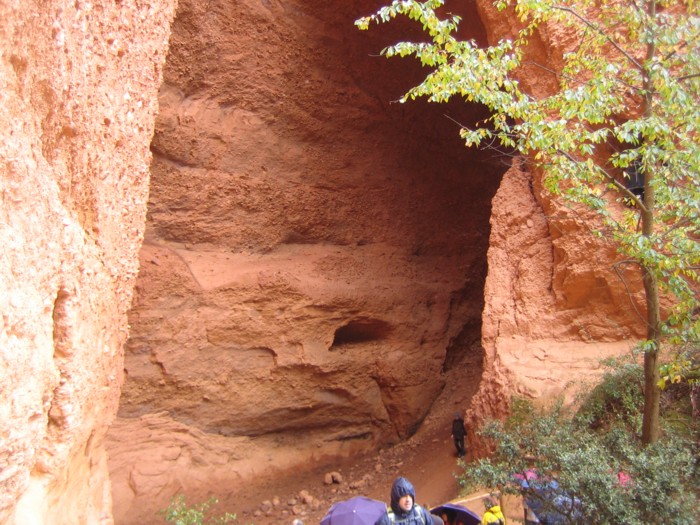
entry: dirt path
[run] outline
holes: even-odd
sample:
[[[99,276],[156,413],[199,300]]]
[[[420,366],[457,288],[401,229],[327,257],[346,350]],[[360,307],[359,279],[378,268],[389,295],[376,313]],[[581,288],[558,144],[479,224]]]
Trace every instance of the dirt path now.
[[[317,525],[333,502],[361,495],[387,502],[392,481],[398,476],[405,476],[415,485],[418,503],[428,507],[433,507],[459,497],[460,488],[455,477],[461,470],[458,465],[456,453],[451,437],[451,423],[454,413],[467,407],[478,383],[466,377],[465,368],[460,365],[460,377],[456,378],[456,370],[448,374],[447,385],[437,400],[417,433],[407,441],[378,453],[362,457],[357,457],[321,471],[306,471],[291,473],[283,478],[262,480],[236,495],[235,508],[241,524],[270,525],[290,524],[295,517],[301,518],[305,525]],[[315,510],[308,505],[297,505],[298,516],[293,514],[293,500],[299,501],[300,491],[306,491],[320,502]],[[344,481],[340,484],[324,485],[324,474],[330,471],[339,471]],[[273,502],[276,498],[280,502],[267,514],[260,515],[260,506],[266,499]]]

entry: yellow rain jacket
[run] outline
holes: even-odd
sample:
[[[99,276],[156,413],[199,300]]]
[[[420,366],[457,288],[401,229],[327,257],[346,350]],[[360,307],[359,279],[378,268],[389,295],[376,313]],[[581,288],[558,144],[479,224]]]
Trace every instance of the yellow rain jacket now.
[[[484,514],[481,523],[483,525],[505,525],[506,521],[504,516],[499,505],[495,505],[487,510]]]

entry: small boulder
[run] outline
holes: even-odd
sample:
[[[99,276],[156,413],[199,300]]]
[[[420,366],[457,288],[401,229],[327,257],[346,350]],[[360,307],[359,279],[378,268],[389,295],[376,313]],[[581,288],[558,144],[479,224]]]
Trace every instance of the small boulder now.
[[[339,484],[343,483],[343,477],[341,473],[336,471],[332,472],[331,471],[331,476],[334,483]]]

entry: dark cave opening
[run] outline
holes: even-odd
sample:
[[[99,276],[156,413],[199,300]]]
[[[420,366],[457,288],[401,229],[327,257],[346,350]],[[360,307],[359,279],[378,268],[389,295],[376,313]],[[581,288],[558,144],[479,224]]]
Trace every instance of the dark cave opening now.
[[[319,1],[300,1],[259,6],[220,0],[212,10],[193,0],[180,1],[161,89],[160,111],[152,144],[153,157],[147,228],[153,239],[184,244],[210,244],[232,252],[268,253],[280,246],[355,246],[385,245],[425,272],[425,259],[449,260],[463,274],[453,285],[449,316],[451,340],[444,348],[443,373],[459,365],[467,353],[480,351],[479,344],[490,227],[491,201],[509,164],[509,157],[489,151],[467,148],[459,136],[460,125],[469,126],[490,116],[485,107],[457,99],[443,105],[420,100],[402,104],[396,102],[403,93],[421,81],[428,72],[414,59],[387,59],[379,55],[382,48],[397,41],[426,39],[418,23],[404,19],[359,32],[353,21],[374,11],[383,1],[358,0],[337,5]],[[378,320],[354,320],[336,330],[330,349],[387,340],[391,329]],[[474,3],[447,1],[444,10],[462,16],[459,37],[485,43],[486,34]],[[158,339],[142,332],[135,322],[132,341]],[[422,274],[417,278],[428,281],[434,277]],[[239,27],[234,35],[227,28]]]
[[[415,262],[435,258],[449,259],[462,274],[450,305],[451,340],[444,348],[443,373],[459,365],[469,353],[478,352],[490,226],[491,200],[510,161],[494,152],[467,148],[459,136],[460,125],[469,126],[490,116],[485,107],[457,99],[443,105],[420,100],[402,104],[396,102],[404,92],[421,81],[428,71],[413,59],[385,59],[379,50],[396,41],[425,38],[417,23],[403,19],[362,32],[353,25],[358,17],[372,13],[383,1],[359,0],[338,5],[317,1],[298,1],[253,8],[249,4],[219,0],[211,10],[193,0],[181,0],[174,23],[152,148],[153,156],[147,227],[152,238],[184,244],[208,243],[233,252],[268,253],[280,246],[354,246],[385,245]],[[355,320],[336,330],[330,349],[388,340],[390,329],[380,321]],[[460,37],[485,42],[485,31],[473,2],[446,2],[445,10],[462,16]],[[132,341],[153,339],[134,322]],[[235,25],[239,30],[234,34],[227,29]]]
[[[391,333],[391,326],[387,323],[381,320],[375,319],[359,319],[353,320],[338,328],[335,332],[334,338],[329,351],[337,350],[341,347],[361,343],[365,343],[384,340]]]
[[[378,57],[381,48],[396,41],[423,37],[416,23],[400,22],[361,32],[352,23],[384,3],[380,0],[356,0],[339,3],[316,0],[265,1],[181,0],[173,26],[153,141],[147,231],[151,260],[160,262],[142,269],[125,358],[126,379],[120,403],[136,414],[165,412],[179,423],[199,429],[232,427],[267,444],[287,436],[273,430],[296,424],[293,449],[319,435],[349,436],[342,445],[365,453],[401,425],[400,436],[410,435],[420,426],[445,381],[455,381],[442,392],[462,391],[448,402],[464,407],[477,387],[482,365],[480,342],[491,202],[510,160],[493,152],[465,148],[458,129],[489,117],[486,108],[459,100],[439,105],[420,100],[402,105],[395,101],[428,73],[415,60]],[[312,268],[339,272],[331,277],[265,269],[241,284],[233,279],[271,254],[307,253],[314,249],[325,253]],[[463,16],[461,36],[483,42],[486,36],[473,3],[447,0],[446,8]],[[368,278],[358,290],[348,283],[367,269],[366,258],[386,254],[380,274],[388,283]],[[378,307],[364,309],[381,286],[391,298],[393,279],[400,280],[401,295],[380,305],[402,311],[400,320]],[[394,352],[393,363],[352,362],[363,348],[378,354]],[[432,373],[402,374],[402,366],[432,352],[423,363]],[[312,453],[328,460],[335,452],[333,441],[321,438]],[[325,289],[303,305],[305,279]],[[217,285],[205,288],[194,278],[190,261],[201,262],[198,276]],[[429,378],[430,395],[415,401],[426,390],[406,380]],[[216,263],[207,268],[204,251],[217,249]],[[251,350],[268,347],[275,358]],[[344,257],[357,266],[329,262]],[[359,296],[365,303],[358,308],[352,302]],[[329,396],[329,385],[343,394]],[[438,301],[425,292],[433,287]],[[414,328],[426,320],[434,326]]]
[[[480,331],[481,323],[477,320],[473,320],[469,323],[465,324],[463,328],[457,336],[451,340],[446,352],[446,356],[443,366],[443,371],[447,372],[459,366],[464,366],[468,364],[464,362],[469,360],[469,366],[475,366],[479,369],[482,369],[483,353],[481,348],[480,335]]]

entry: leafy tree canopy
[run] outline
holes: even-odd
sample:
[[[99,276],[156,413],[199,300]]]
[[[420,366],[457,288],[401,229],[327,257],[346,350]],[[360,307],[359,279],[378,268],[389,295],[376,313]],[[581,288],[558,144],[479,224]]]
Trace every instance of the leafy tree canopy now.
[[[468,146],[483,144],[495,140],[526,155],[547,169],[547,187],[552,191],[588,205],[600,213],[623,253],[655,270],[662,282],[679,300],[668,320],[677,337],[698,341],[700,322],[689,313],[698,306],[696,297],[700,259],[698,237],[700,230],[700,136],[700,2],[659,1],[659,11],[652,15],[644,7],[647,2],[608,0],[498,0],[498,9],[513,8],[523,25],[515,40],[505,39],[483,50],[474,41],[459,41],[454,35],[460,20],[456,15],[441,19],[436,12],[444,0],[425,1],[398,0],[355,23],[366,30],[371,22],[387,22],[401,14],[421,23],[431,42],[401,42],[382,50],[387,57],[413,55],[432,69],[423,82],[403,95],[402,102],[422,96],[439,103],[456,96],[488,106],[494,114],[483,126],[460,131]],[[564,68],[557,73],[561,90],[539,99],[522,90],[517,75],[525,59],[528,42],[539,26],[553,22],[578,34],[578,45],[564,54]],[[646,206],[643,200],[628,191],[624,181],[624,170],[639,166],[644,173],[654,173],[650,181],[655,197],[654,206],[659,230],[647,237],[638,229],[637,210]],[[629,198],[638,205],[622,214],[612,213],[610,195]],[[647,47],[653,43],[655,49],[647,57]],[[645,98],[649,98],[649,108],[644,107]],[[610,148],[610,144],[630,146]]]
[[[460,130],[466,144],[509,148],[517,151],[544,172],[545,187],[571,204],[587,206],[598,214],[601,226],[590,226],[597,235],[613,241],[624,258],[641,268],[645,290],[647,338],[640,346],[645,351],[646,441],[653,442],[657,435],[659,377],[657,359],[662,341],[696,347],[700,333],[700,305],[698,298],[700,255],[700,137],[700,1],[686,0],[496,0],[495,6],[516,16],[521,25],[517,34],[481,49],[474,40],[460,40],[455,36],[460,17],[442,16],[444,0],[396,0],[373,14],[355,21],[360,30],[402,16],[420,23],[427,37],[425,42],[400,42],[383,50],[386,57],[415,57],[430,70],[423,82],[403,95],[402,102],[421,97],[440,103],[456,97],[486,105],[493,112],[491,117],[474,128]],[[528,43],[543,26],[561,27],[572,41],[556,66],[538,64],[543,74],[555,75],[560,89],[551,94],[532,94],[522,87],[522,69],[529,62]],[[661,297],[672,298],[670,307],[661,312]],[[632,180],[642,178],[640,188],[632,189]]]

